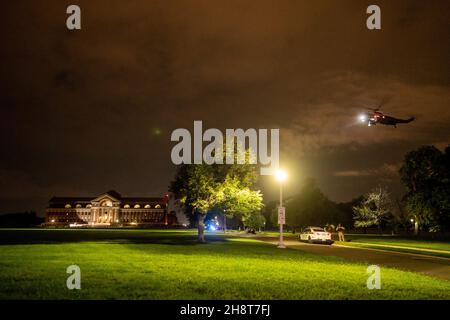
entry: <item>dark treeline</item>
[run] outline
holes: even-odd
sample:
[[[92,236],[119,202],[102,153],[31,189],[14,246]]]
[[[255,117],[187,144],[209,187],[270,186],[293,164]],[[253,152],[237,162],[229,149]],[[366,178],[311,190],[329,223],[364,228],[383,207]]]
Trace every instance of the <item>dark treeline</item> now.
[[[38,217],[35,211],[29,211],[31,212],[8,213],[0,215],[0,227],[32,227],[37,226],[44,222],[44,218]]]
[[[425,146],[407,153],[399,172],[399,177],[405,187],[405,194],[400,198],[393,199],[385,186],[374,186],[371,191],[347,203],[335,203],[326,197],[312,178],[307,179],[299,192],[285,201],[287,227],[295,231],[305,226],[322,226],[342,224],[348,229],[359,229],[365,232],[372,229],[378,232],[413,232],[417,235],[420,231],[435,232],[446,232],[450,230],[450,146],[443,152],[433,146]],[[266,219],[266,229],[278,229],[277,214],[278,201],[268,202],[263,210],[263,214]]]
[[[327,198],[316,184],[315,179],[309,178],[305,182],[299,193],[285,200],[286,212],[286,223],[289,228],[295,231],[299,231],[301,227],[312,226],[336,225],[340,223],[348,228],[353,228],[353,212],[352,208],[361,202],[362,196],[347,203],[336,203]],[[266,229],[278,229],[277,214],[278,201],[272,201],[265,206],[262,213],[266,220]]]

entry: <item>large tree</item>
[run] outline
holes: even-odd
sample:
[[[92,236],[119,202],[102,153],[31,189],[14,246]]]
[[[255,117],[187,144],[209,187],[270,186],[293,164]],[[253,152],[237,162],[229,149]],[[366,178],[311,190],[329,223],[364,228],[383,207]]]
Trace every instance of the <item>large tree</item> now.
[[[259,211],[262,207],[262,196],[259,190],[254,190],[258,175],[256,166],[249,164],[249,161],[243,164],[237,164],[235,160],[235,164],[214,164],[210,165],[204,164],[180,165],[177,171],[175,178],[170,185],[170,189],[185,207],[186,212],[190,215],[191,219],[197,218],[197,224],[199,241],[204,242],[204,220],[207,212],[216,209],[224,211],[226,210],[226,214],[231,216],[238,215],[246,217]],[[248,152],[245,159],[249,160],[249,154]]]
[[[278,225],[278,211],[279,201],[277,200],[272,200],[265,204],[265,205],[262,211],[262,215],[263,215],[265,219],[266,225],[265,224],[266,229],[276,229]]]
[[[357,228],[363,228],[365,233],[367,232],[367,228],[372,226],[377,225],[378,220],[376,215],[374,211],[372,210],[367,206],[363,204],[359,205],[361,206],[356,206],[353,208],[354,214],[354,226]]]
[[[367,194],[361,204],[353,208],[354,214],[354,223],[355,227],[362,227],[365,231],[367,227],[376,226],[381,227],[382,223],[387,221],[391,219],[392,215],[391,213],[392,205],[389,194],[386,188],[379,186]]]
[[[198,231],[199,241],[204,241],[204,217],[213,204],[214,191],[217,183],[212,171],[207,165],[182,165],[178,167],[175,179],[171,182],[170,189],[180,201],[184,205],[186,213],[190,216],[192,222],[196,216],[198,219],[197,223]]]
[[[410,218],[407,211],[405,207],[405,201],[402,200],[398,198],[396,198],[393,204],[392,211],[392,218],[390,222],[390,225],[392,229],[392,231],[397,231],[399,227],[402,227],[407,232],[410,224]]]
[[[215,207],[224,212],[229,216],[239,216],[244,220],[262,209],[262,193],[258,190],[252,190],[248,183],[243,182],[240,178],[234,175],[235,174],[231,172],[225,176],[224,180],[218,183],[216,190],[214,192],[213,202]]]
[[[355,198],[348,202],[339,203],[338,202],[337,207],[339,211],[339,214],[337,218],[334,222],[336,223],[340,223],[348,228],[349,228],[354,225],[354,218],[353,220],[354,213],[353,208],[360,205],[364,200],[364,196],[362,195],[356,198]]]
[[[305,182],[299,193],[292,197],[286,200],[286,217],[287,225],[291,226],[294,229],[303,226],[313,225],[322,226],[328,223],[336,222],[336,221],[340,215],[337,205],[326,197],[316,184],[314,179],[308,178]]]
[[[406,188],[405,203],[406,210],[408,211],[416,224],[416,233],[418,230],[419,225],[427,225],[430,227],[448,228],[450,220],[450,147],[447,147],[444,153],[433,146],[424,146],[406,154],[404,162],[400,170],[401,179]]]
[[[265,217],[261,214],[253,214],[244,220],[245,225],[248,229],[253,231],[255,232],[259,230],[260,232],[265,225]]]

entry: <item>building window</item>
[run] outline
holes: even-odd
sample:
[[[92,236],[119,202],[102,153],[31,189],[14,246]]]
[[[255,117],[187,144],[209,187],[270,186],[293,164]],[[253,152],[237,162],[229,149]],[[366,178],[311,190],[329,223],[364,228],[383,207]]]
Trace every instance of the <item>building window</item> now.
[[[125,210],[126,209],[129,209],[131,207],[129,206],[131,205],[128,204],[124,205]]]
[[[155,206],[155,209],[160,209],[161,207],[159,204]]]
[[[152,207],[148,204],[146,205],[145,206],[146,209],[148,209]]]
[[[139,209],[140,207],[139,203],[138,205],[137,203],[134,207],[135,209]]]
[[[92,206],[93,205],[89,204],[85,207],[87,208],[91,208]]]
[[[71,205],[70,204],[66,204],[65,207],[66,209],[71,208]]]
[[[82,207],[81,204],[77,204],[76,207],[77,208],[81,208]]]

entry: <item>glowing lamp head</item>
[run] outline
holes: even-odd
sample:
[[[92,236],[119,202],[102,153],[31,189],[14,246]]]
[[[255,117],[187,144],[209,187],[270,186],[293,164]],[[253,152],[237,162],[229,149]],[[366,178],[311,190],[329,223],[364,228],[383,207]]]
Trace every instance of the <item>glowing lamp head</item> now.
[[[367,117],[363,114],[362,113],[359,117],[359,118],[361,122],[365,122],[367,119]]]
[[[287,174],[284,170],[280,169],[275,173],[275,175],[276,179],[280,182],[284,182],[287,178]]]

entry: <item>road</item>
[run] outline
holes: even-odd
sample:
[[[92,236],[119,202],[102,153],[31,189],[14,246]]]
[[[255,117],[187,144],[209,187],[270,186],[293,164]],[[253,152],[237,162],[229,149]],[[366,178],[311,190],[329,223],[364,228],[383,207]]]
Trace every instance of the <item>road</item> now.
[[[396,252],[365,248],[358,248],[334,245],[309,244],[287,239],[284,244],[289,248],[299,250],[310,253],[323,255],[340,257],[347,260],[372,264],[416,272],[443,279],[450,280],[450,258],[436,257],[407,253]],[[274,237],[254,237],[259,240],[272,243],[276,246],[278,239]]]

